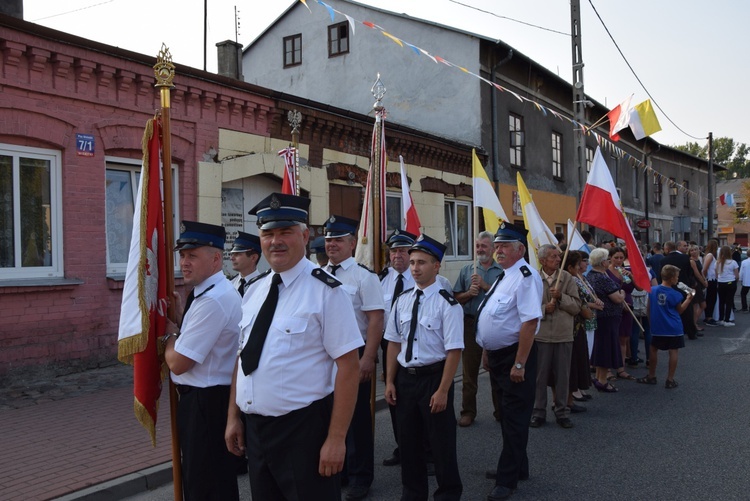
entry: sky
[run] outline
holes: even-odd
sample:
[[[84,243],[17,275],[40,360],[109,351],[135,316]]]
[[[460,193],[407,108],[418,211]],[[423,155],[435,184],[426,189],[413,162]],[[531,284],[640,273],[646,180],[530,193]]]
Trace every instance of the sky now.
[[[691,141],[704,145],[709,132],[716,137],[731,137],[738,143],[750,144],[750,131],[743,119],[750,114],[750,104],[743,99],[750,74],[750,65],[742,62],[742,54],[750,45],[750,33],[745,24],[750,15],[750,3],[731,0],[700,1],[696,0],[580,0],[585,94],[611,108],[632,94],[634,104],[652,97],[663,130],[652,137],[664,145],[680,145]],[[136,52],[156,56],[163,42],[168,46],[175,64],[204,68],[203,31],[204,0],[24,0],[24,19],[75,35]],[[358,0],[363,3],[501,40],[571,82],[570,9],[569,0]],[[207,70],[216,71],[216,42],[235,39],[245,47],[294,2],[290,0],[208,0]],[[314,0],[306,0],[312,13],[324,25],[331,24],[326,9]],[[596,14],[596,10],[636,74],[631,71]],[[387,40],[376,31],[357,28],[355,36],[377,36]],[[390,42],[383,44],[383,53],[406,49]],[[430,53],[440,55],[440,47],[421,46]],[[393,33],[408,43],[409,33]],[[474,62],[454,60],[455,65],[468,66]],[[235,31],[235,10],[239,19],[239,31]],[[433,64],[426,57],[421,64]],[[446,66],[445,71],[458,71]]]

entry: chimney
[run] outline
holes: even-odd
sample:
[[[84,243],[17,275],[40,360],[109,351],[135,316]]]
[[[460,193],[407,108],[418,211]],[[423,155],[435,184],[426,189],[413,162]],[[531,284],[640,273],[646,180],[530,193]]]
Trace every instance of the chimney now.
[[[18,18],[19,19],[23,19],[23,0],[0,0],[0,14],[3,14]]]
[[[242,52],[242,45],[231,40],[227,40],[216,44],[218,57],[218,74],[224,76],[240,80],[244,80],[242,73],[242,62],[241,58]]]

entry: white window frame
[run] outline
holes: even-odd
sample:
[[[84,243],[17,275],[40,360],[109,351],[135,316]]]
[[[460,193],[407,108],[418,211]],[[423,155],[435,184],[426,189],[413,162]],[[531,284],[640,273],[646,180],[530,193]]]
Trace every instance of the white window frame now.
[[[14,267],[0,268],[0,280],[12,279],[64,278],[63,230],[62,225],[63,218],[62,195],[62,173],[61,152],[54,150],[0,143],[0,154],[13,157],[13,181],[14,243],[15,263]],[[49,181],[50,195],[50,205],[49,234],[52,242],[50,259],[51,257],[51,266],[23,267],[21,236],[21,226],[20,215],[21,211],[20,176],[20,157],[44,160],[48,161],[50,166],[50,177]]]
[[[563,137],[561,133],[555,132],[551,132],[551,145],[552,155],[551,159],[552,165],[552,174],[555,179],[563,179]]]
[[[138,160],[107,156],[105,159],[105,170],[117,170],[130,172],[134,204],[136,199],[138,187],[136,183],[136,174],[141,172],[142,166],[142,161]],[[179,236],[180,219],[179,214],[179,171],[176,164],[172,164],[172,182],[173,188],[172,192],[173,204],[173,238],[175,242]],[[121,263],[113,263],[110,261],[109,240],[107,233],[109,226],[106,220],[106,208],[105,211],[105,235],[107,270],[107,275],[124,275],[127,268],[127,262]],[[179,271],[179,261],[175,252],[175,271]],[[131,242],[128,239],[128,250]],[[105,206],[106,204],[106,190],[105,192]],[[106,182],[106,171],[105,173],[105,184]]]
[[[405,221],[404,223],[405,215],[403,212],[402,193],[394,191],[386,191],[386,206],[388,207],[389,202],[392,203],[398,204],[399,220],[399,224],[398,229],[405,230]],[[387,236],[397,228],[387,226],[386,230]],[[386,220],[386,225],[388,224]]]
[[[444,207],[450,205],[451,209],[449,213],[450,220],[445,221],[445,229],[451,232],[449,243],[453,245],[447,247],[444,258],[446,260],[471,260],[473,248],[473,207],[471,202],[467,201],[452,199],[444,199]],[[467,208],[468,219],[466,231],[468,238],[468,254],[458,254],[458,237],[459,229],[457,225],[457,214],[459,205]]]

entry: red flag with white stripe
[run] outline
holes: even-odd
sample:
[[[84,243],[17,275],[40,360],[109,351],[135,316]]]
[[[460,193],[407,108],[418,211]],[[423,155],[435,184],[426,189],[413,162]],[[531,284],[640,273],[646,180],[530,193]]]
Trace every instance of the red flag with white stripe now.
[[[150,120],[144,133],[143,150],[144,158],[135,206],[130,249],[123,291],[118,336],[118,360],[134,366],[134,409],[136,417],[149,432],[155,446],[155,426],[164,368],[158,352],[158,339],[165,334],[167,303],[167,280],[162,181],[160,159],[160,142],[161,128],[158,120]]]
[[[629,260],[635,284],[640,288],[647,291],[651,291],[650,277],[630,226],[623,212],[621,202],[616,187],[600,149],[597,148],[582,196],[576,217],[577,221],[594,226],[624,240],[628,251]]]
[[[404,218],[405,222],[404,229],[408,232],[414,235],[421,235],[421,224],[410,192],[410,188],[408,178],[406,174],[403,157],[399,154],[401,176],[402,192],[402,202]]]
[[[283,149],[278,152],[278,156],[283,156],[284,160],[284,173],[281,193],[286,194],[297,195],[296,172],[295,158],[296,154],[295,148],[291,147]]]

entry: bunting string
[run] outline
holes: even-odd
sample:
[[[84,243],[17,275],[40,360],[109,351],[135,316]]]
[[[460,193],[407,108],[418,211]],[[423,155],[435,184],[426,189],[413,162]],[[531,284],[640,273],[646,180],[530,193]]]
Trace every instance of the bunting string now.
[[[337,14],[345,18],[351,28],[353,36],[356,31],[356,25],[362,25],[371,30],[378,31],[385,37],[401,48],[407,48],[418,56],[425,56],[435,63],[459,70],[464,73],[476,78],[493,87],[498,91],[508,93],[523,103],[528,103],[546,116],[550,114],[559,120],[569,122],[573,127],[582,129],[587,136],[593,136],[603,151],[607,151],[612,155],[624,159],[632,167],[648,172],[672,189],[677,189],[679,193],[695,198],[700,202],[701,198],[699,194],[668,178],[616,145],[605,136],[593,130],[595,126],[600,126],[603,121],[604,116],[594,124],[588,127],[579,123],[572,118],[539,103],[499,84],[477,74],[458,64],[453,63],[422,48],[410,43],[372,22],[358,20],[352,16],[338,10],[321,0],[315,2],[325,8],[333,23]],[[305,0],[300,0],[311,13],[312,11]]]

